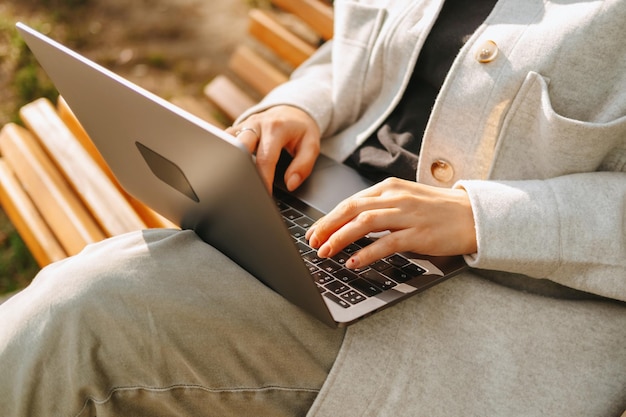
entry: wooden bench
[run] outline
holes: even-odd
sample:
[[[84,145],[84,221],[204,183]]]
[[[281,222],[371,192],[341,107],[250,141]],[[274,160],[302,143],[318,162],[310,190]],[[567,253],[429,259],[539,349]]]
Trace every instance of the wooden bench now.
[[[27,128],[12,124],[6,125],[0,132],[0,202],[40,266],[79,252],[87,244],[101,240],[106,237],[150,227],[173,227],[171,223],[125,193],[117,183],[73,114],[61,98],[56,107],[46,99],[40,99],[23,107],[19,113]]]
[[[230,75],[220,75],[206,85],[204,92],[207,98],[223,112],[227,120],[231,121],[278,85],[286,81],[291,71],[309,57],[323,42],[333,37],[333,15],[332,7],[328,2],[321,0],[271,0],[275,8],[270,10],[252,9],[249,14],[249,32],[254,42],[240,45],[233,53],[229,62]]]
[[[124,192],[119,185],[64,100],[60,98],[56,104],[41,98],[23,107],[19,113],[25,127],[9,123],[0,130],[0,203],[40,266],[45,265],[77,253],[88,244],[108,237],[135,230],[158,227],[176,226]],[[275,86],[285,81],[290,71],[313,53],[322,42],[332,37],[332,6],[324,0],[272,0],[272,9],[251,9],[249,16],[250,39],[235,50],[229,63],[232,74],[218,76],[205,87],[205,94],[224,114],[224,118],[231,121]]]

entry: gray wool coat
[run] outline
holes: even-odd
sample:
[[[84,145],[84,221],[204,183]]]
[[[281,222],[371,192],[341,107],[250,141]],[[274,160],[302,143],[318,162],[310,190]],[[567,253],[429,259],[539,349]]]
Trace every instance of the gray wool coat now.
[[[469,192],[476,223],[478,252],[466,257],[470,271],[351,327],[334,367],[310,414],[315,416],[446,415],[620,415],[626,408],[626,135],[626,0],[501,0],[457,56],[433,108],[420,153],[417,181],[441,187],[463,187]],[[401,98],[420,50],[444,0],[335,0],[335,38],[293,74],[291,81],[277,88],[241,118],[276,104],[292,104],[305,110],[317,121],[323,133],[322,152],[342,161],[377,128]]]

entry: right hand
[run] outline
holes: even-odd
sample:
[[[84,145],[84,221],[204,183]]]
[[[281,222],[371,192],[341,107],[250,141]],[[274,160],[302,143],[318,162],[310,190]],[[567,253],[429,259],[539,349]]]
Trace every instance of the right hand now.
[[[256,152],[256,166],[266,187],[271,193],[277,164],[283,147],[293,158],[285,173],[284,181],[288,189],[292,191],[301,185],[304,180],[309,176],[320,152],[320,142],[321,134],[317,123],[304,111],[296,107],[285,105],[280,105],[252,115],[237,125],[227,128],[227,132],[237,137],[248,149],[252,153]]]

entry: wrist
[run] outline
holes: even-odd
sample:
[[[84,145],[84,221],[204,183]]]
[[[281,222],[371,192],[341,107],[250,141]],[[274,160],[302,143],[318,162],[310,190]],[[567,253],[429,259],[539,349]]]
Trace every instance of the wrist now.
[[[457,223],[459,227],[459,235],[461,243],[462,254],[467,255],[476,253],[478,249],[476,227],[473,210],[468,192],[461,185],[453,189],[457,191],[457,203],[459,210],[458,209]]]

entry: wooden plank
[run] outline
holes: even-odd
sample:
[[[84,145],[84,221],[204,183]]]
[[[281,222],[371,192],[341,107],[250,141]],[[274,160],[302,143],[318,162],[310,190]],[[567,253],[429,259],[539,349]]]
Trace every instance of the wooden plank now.
[[[121,186],[109,168],[107,164],[74,114],[62,96],[58,96],[57,109],[59,116],[72,133],[93,159],[101,170],[109,179],[119,192],[126,200],[143,222],[147,228],[177,228],[177,226],[126,192]]]
[[[40,267],[44,266],[68,256],[25,191],[3,158],[0,158],[0,203],[12,223]]]
[[[231,121],[235,120],[238,116],[256,102],[227,77],[223,75],[219,75],[206,85],[204,89],[205,96],[221,110]]]
[[[329,41],[333,36],[333,8],[328,3],[318,0],[272,0],[273,4],[282,9],[295,15],[308,25],[324,39]]]
[[[44,147],[76,192],[83,200],[91,212],[108,236],[117,235],[136,230],[145,229],[146,225],[137,214],[111,181],[98,166],[94,160],[59,117],[51,103],[45,99],[39,99],[21,108],[20,114],[24,122],[39,139]]]
[[[234,51],[229,62],[230,69],[238,76],[263,96],[270,92],[272,89],[288,80],[288,75],[282,72],[249,47],[241,45]]]
[[[272,50],[279,57],[295,67],[299,66],[303,62],[315,52],[316,47],[303,40],[284,26],[267,11],[259,9],[252,9],[249,13],[250,20],[249,29],[250,34]]]
[[[104,159],[93,143],[85,130],[72,111],[67,103],[62,96],[59,96],[56,107],[59,117],[82,146],[93,159],[101,169],[111,180],[116,179],[110,170]]]
[[[266,48],[268,53],[275,55],[275,60],[267,59],[247,45],[240,45],[233,53],[229,62],[229,67],[237,77],[258,94],[264,96],[277,86],[287,81],[292,68],[299,65],[315,51],[318,45],[312,45],[322,39],[332,38],[333,13],[332,6],[328,1],[316,0],[271,0],[275,5],[294,17],[300,24],[295,27],[301,27],[311,34],[315,40],[305,41],[309,36],[300,36],[295,34],[291,19],[277,19],[275,13],[266,10],[252,9],[249,14],[250,24],[249,31]],[[224,76],[218,76],[206,85],[204,90],[205,96],[219,108],[231,122],[255,103],[244,90]],[[285,21],[284,25],[279,21]]]
[[[199,101],[195,97],[187,96],[177,96],[171,98],[169,101],[176,106],[196,116],[221,129],[225,127],[222,122],[219,121],[214,114],[212,114],[209,108],[209,104],[204,101]]]
[[[70,187],[37,141],[30,132],[14,124],[9,124],[4,127],[0,134],[0,150],[13,171],[39,212],[58,240],[65,251],[70,255],[76,254],[87,244],[105,239],[105,235],[86,208]]]

